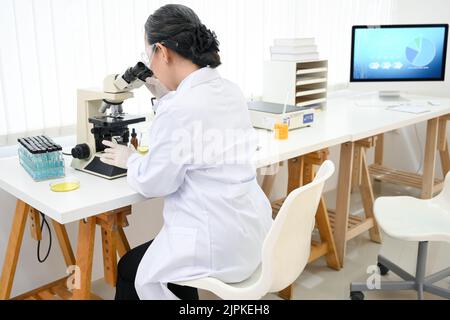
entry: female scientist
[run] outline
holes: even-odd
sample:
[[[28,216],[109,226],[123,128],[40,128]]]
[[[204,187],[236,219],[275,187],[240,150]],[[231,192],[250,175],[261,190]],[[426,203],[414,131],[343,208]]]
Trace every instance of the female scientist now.
[[[164,197],[164,225],[154,240],[131,250],[119,261],[116,299],[198,299],[197,289],[171,284],[173,282],[205,277],[213,277],[229,283],[244,281],[256,270],[261,261],[261,252],[263,241],[272,223],[270,203],[257,183],[255,169],[251,162],[257,147],[254,132],[250,122],[246,101],[238,86],[223,79],[215,68],[220,65],[218,42],[214,33],[205,27],[191,8],[181,5],[165,5],[149,17],[145,25],[145,43],[154,77],[147,79],[147,86],[158,100],[154,108],[156,114],[150,130],[150,152],[142,157],[133,149],[104,140],[107,147],[103,162],[128,169],[127,181],[132,188],[148,198]]]

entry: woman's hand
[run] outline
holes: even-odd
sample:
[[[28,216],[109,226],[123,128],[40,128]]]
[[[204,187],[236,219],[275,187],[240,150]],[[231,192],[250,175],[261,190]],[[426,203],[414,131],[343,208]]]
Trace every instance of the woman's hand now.
[[[132,154],[136,153],[134,146],[130,144],[130,147],[122,145],[106,140],[101,143],[110,148],[106,148],[104,153],[101,155],[100,160],[105,163],[114,166],[125,169],[127,169],[127,163],[129,158]]]
[[[153,77],[148,77],[145,82],[146,87],[150,90],[150,91],[158,100],[165,96],[169,91],[157,78]]]

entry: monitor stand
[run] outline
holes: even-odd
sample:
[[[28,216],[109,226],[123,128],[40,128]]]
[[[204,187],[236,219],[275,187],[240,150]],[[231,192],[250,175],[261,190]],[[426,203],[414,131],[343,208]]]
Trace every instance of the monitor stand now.
[[[402,96],[400,91],[379,91],[378,93],[378,97],[380,101],[393,102],[405,102],[410,101],[410,100]]]

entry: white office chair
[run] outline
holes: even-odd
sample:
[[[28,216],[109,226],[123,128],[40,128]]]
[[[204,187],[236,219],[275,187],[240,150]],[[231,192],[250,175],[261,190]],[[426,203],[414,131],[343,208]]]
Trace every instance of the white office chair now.
[[[212,292],[221,298],[229,300],[236,299],[259,299],[268,293],[280,291],[294,282],[302,272],[309,259],[312,232],[315,224],[315,216],[325,182],[334,172],[334,164],[327,159],[321,166],[314,180],[310,183],[292,191],[285,200],[275,219],[269,232],[264,241],[262,249],[262,261],[259,267],[249,279],[239,283],[225,283],[215,278],[209,277],[175,283],[182,285],[203,289]]]
[[[381,255],[378,256],[378,264],[382,276],[390,270],[406,281],[399,281],[381,282],[380,288],[375,290],[417,290],[419,299],[423,299],[423,291],[429,292],[450,299],[450,290],[438,287],[435,283],[450,276],[450,267],[432,275],[425,277],[428,241],[439,241],[450,242],[450,173],[448,173],[444,183],[444,188],[440,194],[432,199],[424,200],[406,196],[388,197],[379,197],[374,204],[375,217],[379,225],[389,236],[408,241],[415,241],[419,243],[415,277]],[[369,290],[365,283],[351,283],[350,296],[352,300],[361,300],[365,298],[362,292]]]

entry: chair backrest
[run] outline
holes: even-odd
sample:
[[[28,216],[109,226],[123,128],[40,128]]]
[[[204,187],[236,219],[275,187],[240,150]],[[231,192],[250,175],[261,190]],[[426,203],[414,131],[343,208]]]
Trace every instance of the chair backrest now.
[[[326,180],[334,173],[335,168],[333,162],[327,160],[321,166],[312,182],[294,190],[286,198],[263,244],[261,270],[260,284],[265,287],[266,292],[276,292],[285,288],[296,280],[303,270],[307,263],[310,255],[311,238],[315,223],[315,216]]]

